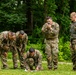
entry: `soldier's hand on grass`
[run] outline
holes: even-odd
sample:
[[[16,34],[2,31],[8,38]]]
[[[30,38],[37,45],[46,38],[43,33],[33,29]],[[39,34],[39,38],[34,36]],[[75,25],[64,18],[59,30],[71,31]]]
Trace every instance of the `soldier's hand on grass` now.
[[[37,72],[39,69],[37,66],[36,68]]]
[[[26,72],[30,71],[28,72],[32,71],[29,69],[27,70],[25,69]]]

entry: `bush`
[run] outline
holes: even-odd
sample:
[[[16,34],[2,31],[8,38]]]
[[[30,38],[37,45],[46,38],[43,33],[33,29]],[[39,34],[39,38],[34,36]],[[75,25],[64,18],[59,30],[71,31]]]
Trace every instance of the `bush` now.
[[[61,61],[68,60],[72,59],[71,58],[70,46],[70,42],[69,41],[63,42],[63,39],[65,38],[61,37],[59,41],[60,41],[59,44],[59,60]]]

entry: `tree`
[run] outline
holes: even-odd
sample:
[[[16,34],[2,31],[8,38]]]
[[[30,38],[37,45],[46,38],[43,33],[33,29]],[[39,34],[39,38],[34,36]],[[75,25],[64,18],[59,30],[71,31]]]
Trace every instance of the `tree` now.
[[[26,14],[27,22],[26,23],[28,31],[31,32],[33,31],[33,18],[32,5],[32,0],[26,0],[26,8],[27,6],[26,10]]]
[[[0,19],[1,31],[5,30],[9,30],[16,31],[22,29],[24,29],[26,20],[25,14],[23,9],[22,8],[24,7],[23,3],[20,2],[23,0],[3,0],[0,4],[0,14],[1,18]],[[23,28],[23,26],[24,26],[24,27]],[[3,28],[3,29],[2,30],[2,28]]]
[[[76,0],[70,0],[69,5],[70,3],[70,12],[71,12],[75,11],[76,13]]]
[[[58,8],[56,10],[56,15],[58,24],[59,22],[60,28],[60,34],[61,38],[62,36],[66,36],[64,38],[64,42],[68,40],[69,40],[69,36],[71,36],[67,34],[69,34],[69,31],[70,27],[69,29],[70,25],[70,24],[69,12],[70,12],[69,0],[62,0],[58,1],[56,0],[56,4]]]

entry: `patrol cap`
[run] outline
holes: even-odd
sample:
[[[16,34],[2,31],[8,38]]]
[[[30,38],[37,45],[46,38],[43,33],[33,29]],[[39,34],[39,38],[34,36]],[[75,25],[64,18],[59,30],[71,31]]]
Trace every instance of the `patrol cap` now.
[[[23,29],[22,31],[21,29],[20,34],[22,34],[23,36],[24,32]]]
[[[35,52],[35,49],[34,48],[30,48],[29,51],[30,53]]]

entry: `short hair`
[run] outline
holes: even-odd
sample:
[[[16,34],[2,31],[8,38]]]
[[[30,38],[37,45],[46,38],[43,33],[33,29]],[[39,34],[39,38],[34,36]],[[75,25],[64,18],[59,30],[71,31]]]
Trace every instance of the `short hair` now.
[[[23,35],[24,33],[23,29],[22,31],[21,29],[19,33]]]
[[[72,12],[70,15],[70,17],[75,16],[76,16],[76,12]]]
[[[15,33],[11,31],[10,32],[9,30],[8,35],[13,35],[11,36],[15,35]]]
[[[47,15],[46,20],[51,19],[53,18],[49,16],[48,17]]]
[[[35,52],[35,49],[34,48],[30,48],[29,51],[30,53]]]

